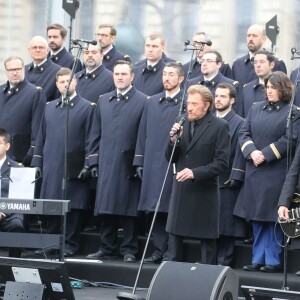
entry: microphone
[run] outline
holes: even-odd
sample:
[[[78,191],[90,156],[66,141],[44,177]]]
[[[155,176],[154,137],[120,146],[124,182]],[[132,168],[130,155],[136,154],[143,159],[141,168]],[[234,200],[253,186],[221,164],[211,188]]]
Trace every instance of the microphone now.
[[[97,45],[97,41],[95,40],[90,40],[80,39],[76,39],[74,40],[70,40],[74,43],[73,44],[77,45],[79,43],[85,43],[95,45]]]
[[[294,55],[297,51],[297,49],[293,47],[292,49],[291,47],[291,54],[292,52],[291,60],[294,60]]]
[[[190,41],[188,40],[187,39],[184,43],[186,47],[187,46],[190,45]]]
[[[185,121],[185,117],[183,116],[182,116],[179,121],[178,123],[181,127],[183,125]],[[170,137],[172,137],[180,131],[180,129],[178,130],[171,130],[170,135]]]

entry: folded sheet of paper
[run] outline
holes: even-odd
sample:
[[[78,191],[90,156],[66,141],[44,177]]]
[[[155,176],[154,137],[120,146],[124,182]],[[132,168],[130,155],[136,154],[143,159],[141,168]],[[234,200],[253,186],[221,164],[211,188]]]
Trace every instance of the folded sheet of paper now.
[[[35,176],[35,168],[16,168],[12,167],[10,171],[10,179],[11,179],[9,187],[9,193],[8,198],[21,199],[34,199]]]

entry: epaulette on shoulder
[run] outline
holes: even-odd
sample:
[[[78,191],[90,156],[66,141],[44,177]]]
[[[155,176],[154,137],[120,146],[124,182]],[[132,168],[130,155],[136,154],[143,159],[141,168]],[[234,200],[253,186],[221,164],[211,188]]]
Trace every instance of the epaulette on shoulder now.
[[[39,86],[36,86],[36,89],[41,90],[43,90],[43,88]]]
[[[230,63],[223,61],[224,66],[225,65],[228,65]]]
[[[50,104],[51,102],[52,101],[48,101],[47,103],[46,101],[46,105]]]
[[[278,61],[282,62],[284,61],[280,58],[278,58]]]
[[[182,62],[178,60],[177,62],[176,60],[176,64],[182,64]]]
[[[151,98],[151,96],[147,96],[147,100],[150,100]]]
[[[95,102],[91,102],[90,105],[92,106],[96,106],[96,103]]]
[[[245,87],[249,84],[247,83],[242,86]]]
[[[131,57],[127,54],[125,54],[124,57],[126,59]]]
[[[18,166],[22,167],[24,165],[22,163],[18,163]]]
[[[233,84],[235,86],[239,84],[239,82],[238,81],[234,81]]]

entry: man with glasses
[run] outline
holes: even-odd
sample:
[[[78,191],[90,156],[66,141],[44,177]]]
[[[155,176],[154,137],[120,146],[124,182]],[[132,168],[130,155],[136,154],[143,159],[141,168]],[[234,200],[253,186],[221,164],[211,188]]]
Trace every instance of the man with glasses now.
[[[0,127],[5,128],[11,133],[11,145],[8,151],[8,153],[12,159],[22,163],[26,166],[29,166],[32,157],[36,139],[38,133],[40,122],[46,102],[46,97],[42,89],[31,84],[24,78],[25,76],[24,63],[21,57],[11,56],[4,61],[4,65],[6,72],[7,82],[0,87]]]
[[[215,97],[216,86],[220,83],[228,83],[233,85],[237,89],[237,93],[239,96],[239,84],[238,82],[224,76],[222,74],[220,71],[222,64],[222,57],[220,53],[214,50],[210,50],[203,54],[201,61],[200,59],[201,65],[201,75],[191,80],[190,81],[189,85],[200,84],[206,86]],[[238,107],[238,100],[233,107],[237,113]]]
[[[33,61],[33,62],[25,66],[25,78],[31,83],[36,86],[42,87],[48,101],[51,101],[59,97],[59,92],[56,86],[55,77],[56,73],[61,67],[54,63],[48,57],[48,50],[49,52],[48,44],[46,39],[40,36],[35,36],[30,40],[28,49]]]
[[[123,53],[116,49],[115,45],[114,47],[114,42],[116,41],[116,37],[117,33],[116,28],[111,24],[102,24],[100,25],[99,25],[96,33],[95,34],[98,41],[103,50],[103,63],[105,67],[111,71],[113,71],[114,63],[118,60],[123,60],[131,62],[129,55]]]
[[[52,24],[47,27],[47,35],[49,47],[50,49],[49,56],[53,62],[63,67],[67,68],[72,69],[74,64],[76,60],[74,56],[69,52],[68,52],[64,46],[64,43],[66,39],[67,35],[67,29],[62,26],[63,25],[57,24]],[[77,60],[77,65],[75,71],[75,72],[79,72],[82,68],[82,64],[81,64],[80,60]]]
[[[107,69],[103,64],[103,48],[99,45],[95,45],[89,44],[88,49],[85,49],[83,53],[83,60],[86,68],[80,72],[76,73],[77,83],[76,88],[76,92],[84,98],[88,100],[96,103],[101,95],[114,90],[114,85],[113,76],[112,72]]]
[[[196,49],[195,54],[196,58],[192,61],[192,67],[190,71],[189,78],[191,79],[197,77],[201,75],[201,60],[204,54],[211,49],[211,48],[212,47],[205,44],[200,43],[203,42],[207,42],[211,38],[205,34],[207,33],[201,32],[197,32],[193,37],[193,45]],[[220,71],[225,77],[232,78],[231,69],[230,65],[226,62],[222,62],[222,64],[220,68]],[[185,76],[186,79],[189,67],[190,62],[187,62],[187,63],[183,65]]]
[[[254,68],[257,78],[244,86],[243,91],[243,111],[242,116],[246,117],[250,109],[254,102],[262,101],[266,100],[265,87],[265,79],[269,77],[275,65],[274,58],[273,54],[272,54],[266,50],[259,50],[254,56]]]

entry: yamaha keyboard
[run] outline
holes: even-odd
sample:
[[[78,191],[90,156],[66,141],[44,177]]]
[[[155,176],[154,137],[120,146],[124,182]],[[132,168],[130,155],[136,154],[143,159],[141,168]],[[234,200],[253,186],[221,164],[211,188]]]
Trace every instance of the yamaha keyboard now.
[[[3,212],[4,214],[15,213],[26,214],[49,215],[60,215],[62,216],[71,210],[70,209],[69,200],[32,199],[18,199],[4,198],[0,198],[0,212]]]

